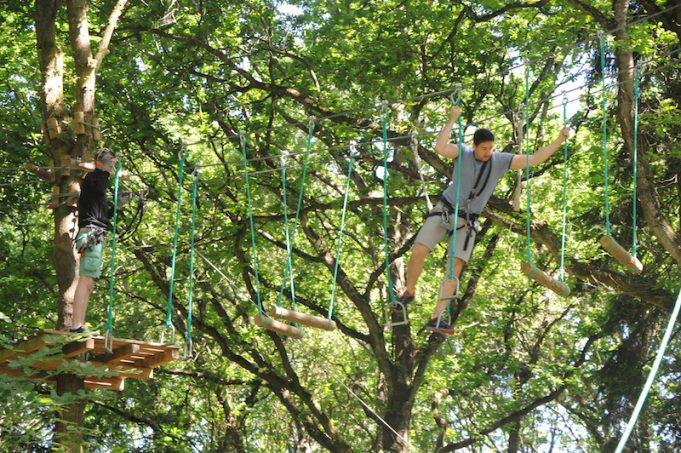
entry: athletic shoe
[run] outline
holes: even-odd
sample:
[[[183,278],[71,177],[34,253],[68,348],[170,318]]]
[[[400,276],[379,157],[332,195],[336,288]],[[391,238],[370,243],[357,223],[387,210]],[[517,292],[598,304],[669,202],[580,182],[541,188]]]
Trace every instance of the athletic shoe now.
[[[406,309],[408,305],[414,301],[415,297],[415,295],[410,295],[405,292],[400,296],[397,298],[397,302],[398,302],[403,305],[395,304],[393,306],[393,310],[397,311],[401,311],[402,310],[402,306]]]
[[[90,330],[87,326],[83,325],[82,325],[78,327],[71,327],[69,330],[70,333],[80,334],[84,333],[88,333],[91,331]]]
[[[431,318],[425,326],[425,329],[431,332],[438,333],[446,335],[450,335],[454,333],[454,328],[445,320],[441,318],[438,323],[438,318]]]

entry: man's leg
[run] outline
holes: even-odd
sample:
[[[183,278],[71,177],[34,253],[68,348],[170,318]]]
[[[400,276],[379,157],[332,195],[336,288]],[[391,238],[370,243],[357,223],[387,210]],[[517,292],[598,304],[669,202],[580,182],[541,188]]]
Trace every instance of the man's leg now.
[[[421,274],[424,268],[425,259],[431,250],[425,245],[417,242],[413,245],[412,253],[407,266],[407,271],[406,286],[404,294],[410,296],[415,296],[416,285]]]
[[[465,264],[465,261],[455,256],[454,263],[454,275],[456,279],[449,279],[445,278],[440,288],[440,297],[451,297],[456,293],[457,289],[456,287]],[[451,299],[444,299],[442,300],[438,300],[432,318],[438,318],[442,313],[451,301]],[[445,276],[447,276],[449,269],[449,259],[448,261]]]
[[[77,328],[84,325],[89,297],[94,288],[94,278],[87,276],[80,276],[75,292],[73,304],[73,318],[71,328]]]

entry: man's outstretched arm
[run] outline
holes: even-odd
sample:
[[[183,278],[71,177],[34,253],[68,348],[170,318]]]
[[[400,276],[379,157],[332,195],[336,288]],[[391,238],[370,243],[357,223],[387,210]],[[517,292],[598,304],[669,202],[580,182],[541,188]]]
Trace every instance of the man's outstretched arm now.
[[[561,129],[558,137],[548,145],[538,150],[528,158],[530,167],[533,167],[548,160],[560,147],[567,138],[569,138],[570,132],[570,128],[566,126]],[[520,154],[514,156],[509,169],[521,169],[525,168],[527,160],[527,156]]]

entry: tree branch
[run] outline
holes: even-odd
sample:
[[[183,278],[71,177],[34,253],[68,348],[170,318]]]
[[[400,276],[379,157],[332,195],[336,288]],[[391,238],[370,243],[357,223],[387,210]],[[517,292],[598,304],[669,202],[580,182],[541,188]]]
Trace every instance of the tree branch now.
[[[102,36],[95,58],[96,62],[95,71],[99,69],[105,56],[109,53],[108,47],[112,36],[119,18],[128,0],[118,0],[109,17],[107,26]]]

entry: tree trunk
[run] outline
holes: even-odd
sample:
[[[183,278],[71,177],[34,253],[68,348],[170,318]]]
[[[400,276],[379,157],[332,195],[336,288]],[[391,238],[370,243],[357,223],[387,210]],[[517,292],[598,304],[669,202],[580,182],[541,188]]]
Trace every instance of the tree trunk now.
[[[35,16],[36,42],[42,85],[40,90],[42,123],[55,168],[51,176],[57,197],[54,209],[54,232],[52,260],[56,273],[58,287],[57,312],[57,329],[65,329],[72,324],[73,299],[77,282],[78,262],[72,242],[78,232],[76,203],[63,195],[79,193],[82,173],[73,163],[78,159],[91,160],[94,146],[92,123],[94,118],[96,72],[108,50],[108,44],[118,19],[127,0],[118,0],[112,11],[96,58],[92,58],[87,16],[88,0],[67,0],[70,42],[76,68],[76,104],[73,117],[87,124],[72,123],[73,131],[67,131],[69,118],[66,114],[64,103],[64,55],[57,42],[56,27],[57,16],[62,4],[61,0],[34,0]],[[67,451],[81,451],[84,400],[66,404],[55,427],[55,447]],[[62,395],[75,392],[83,388],[83,379],[75,375],[63,374],[57,377],[57,394]],[[75,112],[84,112],[84,117],[76,116]]]
[[[617,0],[614,4],[615,21],[617,26],[614,35],[618,43],[615,48],[618,72],[617,116],[625,146],[629,154],[633,156],[633,103],[634,95],[633,83],[635,64],[629,36],[627,29],[628,23],[627,19],[629,3],[627,0]],[[645,142],[639,140],[638,167],[638,195],[645,220],[650,231],[659,241],[663,247],[677,263],[681,268],[681,245],[675,232],[661,209],[662,205],[656,193],[653,174],[645,157]]]
[[[82,428],[84,420],[84,411],[86,400],[80,399],[66,404],[62,410],[55,426],[55,432],[53,450],[57,451],[70,453],[75,452],[82,452],[83,432]],[[74,394],[78,391],[84,388],[83,379],[74,375],[63,374],[57,377],[57,394],[61,396],[67,394]]]

